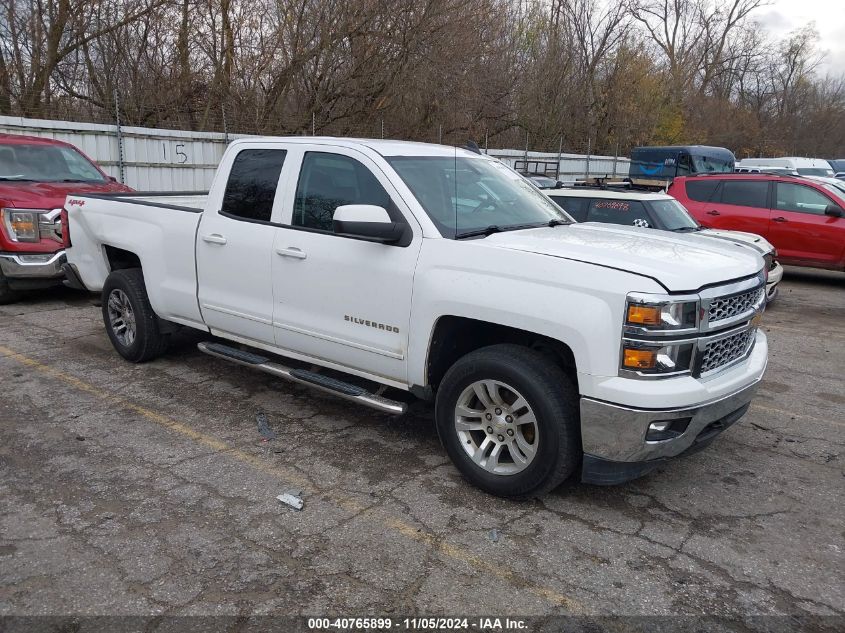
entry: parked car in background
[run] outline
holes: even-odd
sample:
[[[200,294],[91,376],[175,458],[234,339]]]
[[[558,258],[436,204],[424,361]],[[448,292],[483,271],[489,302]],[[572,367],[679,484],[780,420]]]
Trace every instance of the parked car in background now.
[[[809,178],[763,174],[716,175],[677,179],[669,189],[669,193],[683,204],[702,225],[713,228],[738,230],[756,233],[766,238],[777,250],[781,263],[841,270],[845,270],[845,194],[835,186]]]
[[[67,194],[79,192],[130,192],[130,188],[116,182],[102,171],[95,163],[72,145],[52,139],[14,135],[0,135],[0,303],[8,303],[17,299],[19,290],[36,289],[62,283],[64,276],[62,265],[65,261],[61,221],[61,211]]]
[[[67,199],[70,246],[66,268],[70,281],[101,295],[104,326],[117,352],[131,362],[147,361],[165,352],[168,337],[180,324],[219,336],[224,341],[199,343],[203,352],[391,414],[403,414],[411,395],[433,401],[438,433],[456,467],[479,488],[508,498],[540,495],[576,473],[587,482],[613,485],[641,475],[673,458],[699,450],[746,413],[768,363],[766,335],[758,326],[765,303],[765,264],[759,254],[723,241],[620,226],[577,223],[521,176],[492,158],[452,147],[382,140],[294,137],[237,139],[227,147],[207,197],[169,194],[86,195]]]
[[[778,175],[791,175],[796,176],[800,175],[796,169],[785,167],[771,167],[755,165],[741,165],[738,163],[735,169],[735,173],[768,173]]]
[[[835,177],[840,180],[845,180],[845,171],[841,172],[839,172],[835,174]]]
[[[837,178],[841,174],[845,174],[845,157],[840,159],[828,159],[828,162],[836,173]]]
[[[561,182],[549,176],[542,174],[535,174],[525,174],[524,177],[541,189],[549,189],[557,187],[561,185]]]
[[[806,178],[820,182],[825,183],[839,190],[845,195],[845,181],[835,177],[808,176]]]
[[[737,170],[750,171],[754,170],[770,172],[774,169],[786,170],[793,175],[833,177],[835,172],[827,160],[815,158],[789,157],[779,158],[750,158],[739,161],[736,166]]]
[[[735,156],[727,148],[694,145],[696,146],[653,146],[637,147],[632,151],[629,172],[629,180],[668,181],[680,176],[703,173],[727,173],[735,171]]]
[[[783,268],[776,259],[777,253],[773,246],[761,236],[746,232],[712,229],[701,226],[677,200],[665,193],[632,190],[628,188],[570,187],[545,190],[545,194],[579,222],[596,222],[657,229],[678,233],[690,234],[709,239],[727,240],[745,248],[750,248],[761,255],[766,263],[767,278],[766,285],[767,302],[771,302],[777,296],[779,283],[783,275]]]

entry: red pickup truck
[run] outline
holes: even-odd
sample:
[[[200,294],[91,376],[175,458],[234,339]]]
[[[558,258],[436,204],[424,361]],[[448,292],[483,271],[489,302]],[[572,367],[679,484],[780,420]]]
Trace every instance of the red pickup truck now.
[[[62,266],[65,262],[60,215],[66,196],[71,193],[114,192],[128,192],[133,190],[106,174],[90,159],[72,145],[52,139],[26,136],[0,134],[0,304],[14,302],[18,297],[18,291],[45,287],[60,284],[64,277]]]
[[[757,173],[735,173],[676,178],[667,192],[682,203],[701,224],[709,228],[739,230],[761,235],[776,247],[780,263],[845,271],[845,193],[839,186],[823,180],[806,177]]]

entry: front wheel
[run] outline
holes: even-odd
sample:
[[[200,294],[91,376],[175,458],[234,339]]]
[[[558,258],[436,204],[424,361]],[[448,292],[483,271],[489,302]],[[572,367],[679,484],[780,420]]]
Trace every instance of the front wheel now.
[[[481,489],[498,496],[514,498],[528,498],[540,495],[556,487],[577,469],[581,455],[577,393],[568,377],[555,363],[539,352],[522,346],[505,344],[480,349],[458,360],[444,376],[437,394],[436,413],[438,432],[452,460],[464,476]]]
[[[144,362],[161,355],[166,350],[169,336],[160,331],[156,316],[150,304],[145,287],[143,275],[139,268],[115,270],[107,278],[102,291],[102,315],[108,335],[116,351],[125,359],[137,363]]]

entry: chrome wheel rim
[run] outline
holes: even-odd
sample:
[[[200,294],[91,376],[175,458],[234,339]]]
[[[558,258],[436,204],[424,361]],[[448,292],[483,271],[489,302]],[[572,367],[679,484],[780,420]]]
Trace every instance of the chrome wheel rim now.
[[[466,453],[475,464],[487,472],[498,475],[511,475],[521,472],[533,462],[539,445],[539,430],[535,414],[525,398],[515,389],[505,383],[494,380],[482,380],[470,384],[459,396],[455,409],[455,429],[461,445]]]
[[[136,322],[135,315],[128,297],[125,292],[120,289],[113,289],[109,295],[107,306],[108,315],[110,327],[116,338],[123,346],[127,347],[132,345],[136,337]]]

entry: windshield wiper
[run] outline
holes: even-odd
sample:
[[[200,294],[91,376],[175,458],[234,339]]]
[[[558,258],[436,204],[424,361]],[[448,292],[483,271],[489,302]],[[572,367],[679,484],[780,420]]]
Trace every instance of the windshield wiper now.
[[[672,230],[672,232],[696,232],[701,230],[701,227],[691,227],[688,226],[684,227],[680,227]]]
[[[456,234],[455,239],[459,239],[482,236],[488,236],[495,233],[503,232],[507,232],[519,230],[540,228],[545,226],[552,227],[562,225],[569,225],[573,222],[557,219],[552,219],[547,222],[516,225],[501,227],[497,225],[490,225],[485,228],[476,230],[468,231]]]
[[[574,222],[560,219],[550,219],[546,225],[549,227],[562,226],[572,224]]]
[[[461,239],[480,236],[488,236],[494,233],[502,232],[504,229],[496,225],[490,225],[483,229],[468,231],[456,234],[454,239]]]
[[[27,178],[18,178],[0,177],[0,181],[15,182],[35,182],[35,180]]]

